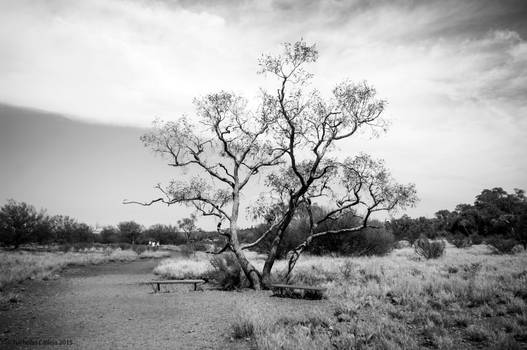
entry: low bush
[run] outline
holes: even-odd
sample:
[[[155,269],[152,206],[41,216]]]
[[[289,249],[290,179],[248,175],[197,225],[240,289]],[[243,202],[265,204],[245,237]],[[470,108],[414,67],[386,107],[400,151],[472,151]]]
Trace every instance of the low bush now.
[[[200,251],[204,252],[213,251],[214,249],[214,245],[210,243],[207,243],[202,241],[198,241],[198,242],[193,243],[193,247],[195,251]]]
[[[191,244],[186,244],[179,246],[179,251],[184,257],[189,258],[195,253],[195,251]]]
[[[323,255],[334,252],[352,256],[380,256],[388,254],[394,248],[395,240],[394,236],[391,232],[384,229],[372,229],[368,228],[355,235],[344,235],[333,236],[333,235],[321,237],[308,248],[308,251],[314,254]]]
[[[394,245],[395,248],[397,249],[401,249],[411,247],[411,243],[409,241],[405,240],[398,240]]]
[[[470,237],[468,237],[462,234],[457,234],[450,238],[450,243],[451,243],[458,248],[466,248],[471,247],[473,243]]]
[[[244,274],[234,254],[232,253],[224,253],[222,254],[213,256],[210,261],[212,268],[207,277],[215,282],[223,290],[232,290],[241,288],[246,283]]]
[[[522,244],[518,244],[514,246],[511,251],[512,254],[519,254],[524,252],[525,250],[525,249]]]
[[[441,257],[444,254],[446,245],[444,241],[431,241],[426,238],[418,238],[414,243],[414,247],[415,251],[418,255],[423,257],[426,259],[433,259]]]
[[[484,242],[484,237],[476,233],[472,234],[469,237],[472,242],[472,244],[476,245],[483,244]]]
[[[494,249],[495,253],[500,254],[513,254],[513,248],[519,243],[515,239],[511,239],[498,237],[492,237],[488,239],[487,238],[486,243]]]

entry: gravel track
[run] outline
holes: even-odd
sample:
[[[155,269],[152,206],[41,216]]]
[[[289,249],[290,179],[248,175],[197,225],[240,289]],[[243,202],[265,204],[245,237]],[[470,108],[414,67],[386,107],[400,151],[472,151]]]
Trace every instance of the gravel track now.
[[[15,291],[20,292],[22,301],[0,311],[0,349],[23,349],[30,348],[53,349],[245,349],[254,347],[248,342],[232,342],[230,338],[231,328],[238,293],[209,290],[194,292],[189,285],[170,286],[171,292],[153,294],[150,286],[138,285],[137,282],[154,279],[152,272],[159,260],[150,259],[126,263],[118,263],[66,269],[60,278],[46,281],[28,281],[15,287]],[[38,346],[35,341],[65,341],[71,344]],[[251,292],[257,297],[268,299],[268,292]]]

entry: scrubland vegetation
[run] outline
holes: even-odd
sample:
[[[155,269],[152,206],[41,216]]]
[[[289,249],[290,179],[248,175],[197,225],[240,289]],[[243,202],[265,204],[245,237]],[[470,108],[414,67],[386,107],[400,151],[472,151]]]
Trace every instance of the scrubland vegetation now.
[[[237,310],[237,321],[231,326],[234,338],[252,338],[259,349],[407,349],[431,348],[446,349],[471,348],[524,348],[527,344],[527,255],[524,251],[516,254],[498,254],[491,245],[474,245],[468,248],[459,248],[443,242],[436,242],[445,249],[440,255],[429,259],[420,252],[429,248],[409,247],[394,250],[385,256],[371,256],[357,257],[304,255],[299,259],[289,283],[327,287],[326,298],[322,307],[315,303],[309,311],[304,308],[292,309],[272,308],[260,298],[241,295]],[[248,285],[240,268],[235,266],[236,260],[228,254],[212,257],[199,253],[188,258],[163,260],[153,272],[168,278],[206,278],[215,282],[223,289],[233,289]],[[287,269],[287,260],[279,260],[273,271],[273,278],[280,281]],[[250,251],[249,258],[257,268],[264,263],[264,256]]]
[[[97,264],[114,261],[131,261],[136,260],[139,256],[134,250],[109,249],[100,249],[94,248],[83,251],[75,252],[30,252],[26,251],[12,252],[0,251],[0,290],[9,284],[19,282],[28,279],[37,279],[48,278],[67,266]]]
[[[442,258],[427,260],[418,256],[412,248],[399,249],[384,257],[339,258],[304,256],[299,262],[292,281],[328,287],[327,297],[330,307],[318,308],[314,306],[311,312],[274,309],[251,298],[240,302],[238,306],[238,319],[233,326],[233,336],[241,338],[252,337],[259,349],[406,349],[432,348],[447,349],[472,348],[501,348],[513,349],[527,347],[527,254],[507,255],[496,255],[491,248],[483,245],[462,249],[449,246]]]
[[[4,290],[6,286],[23,281],[27,279],[41,279],[54,278],[59,271],[68,266],[81,266],[106,263],[109,262],[123,262],[132,261],[145,258],[161,258],[170,256],[170,252],[163,250],[156,251],[143,249],[121,249],[120,247],[102,246],[94,246],[87,248],[74,249],[73,247],[47,246],[30,246],[21,251],[10,251],[0,250],[0,291]]]

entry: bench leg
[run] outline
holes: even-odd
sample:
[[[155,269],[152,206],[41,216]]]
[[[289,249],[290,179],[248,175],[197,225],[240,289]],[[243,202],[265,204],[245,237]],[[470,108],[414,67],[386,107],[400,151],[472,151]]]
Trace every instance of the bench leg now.
[[[157,286],[157,291],[160,292],[160,283],[158,283]]]

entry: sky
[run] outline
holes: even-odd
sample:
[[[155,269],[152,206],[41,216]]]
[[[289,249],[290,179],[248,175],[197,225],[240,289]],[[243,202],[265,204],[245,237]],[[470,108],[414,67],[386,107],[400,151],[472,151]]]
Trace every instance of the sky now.
[[[223,89],[255,99],[260,87],[270,83],[257,73],[257,60],[262,53],[279,52],[280,43],[302,39],[317,45],[321,57],[310,69],[315,75],[312,85],[326,93],[341,80],[368,81],[389,104],[384,117],[392,123],[387,133],[373,139],[363,136],[340,145],[337,155],[342,157],[364,151],[384,160],[398,182],[415,182],[421,201],[407,214],[431,216],[439,209],[453,209],[457,203],[470,203],[483,188],[527,188],[527,123],[527,2],[503,0],[429,1],[396,0],[340,1],[291,0],[283,1],[198,1],[86,0],[0,1],[0,202],[10,198],[27,201],[54,214],[67,214],[93,225],[115,224],[120,221],[134,219],[144,224],[173,223],[191,212],[186,208],[122,206],[122,199],[146,200],[155,197],[153,185],[180,176],[142,146],[139,137],[155,118],[170,120],[193,114],[192,98]],[[203,220],[201,224],[208,229],[215,223]],[[249,202],[254,193],[248,192],[245,199]],[[244,225],[251,225],[251,220],[243,218]]]

